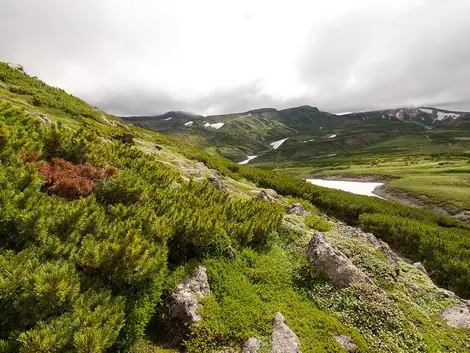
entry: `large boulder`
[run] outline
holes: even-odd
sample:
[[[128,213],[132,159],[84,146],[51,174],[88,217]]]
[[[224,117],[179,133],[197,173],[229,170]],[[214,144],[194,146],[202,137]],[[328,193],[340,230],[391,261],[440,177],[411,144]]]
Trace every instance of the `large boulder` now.
[[[356,352],[357,346],[350,336],[349,335],[341,334],[343,335],[338,335],[334,337],[335,339],[341,347],[349,353]]]
[[[296,335],[289,327],[285,322],[283,315],[279,311],[275,315],[275,319],[273,324],[272,341],[272,346],[271,353],[301,353],[300,349],[300,345],[298,339]]]
[[[196,270],[193,276],[187,276],[186,278],[167,299],[167,310],[169,318],[168,328],[169,334],[173,341],[178,342],[182,341],[189,332],[190,328],[193,324],[201,319],[201,317],[197,310],[199,307],[198,300],[209,295],[210,289],[205,266],[199,266]]]
[[[257,353],[261,346],[261,341],[256,338],[252,337],[250,337],[243,342],[241,352],[244,353]]]
[[[302,216],[306,216],[310,214],[308,211],[306,211],[304,207],[299,203],[294,203],[286,207],[286,213],[289,214],[297,215]]]
[[[307,251],[307,255],[312,265],[325,273],[335,287],[340,288],[344,288],[354,283],[372,283],[371,279],[359,269],[340,251],[334,248],[332,244],[328,241],[322,233],[316,231],[313,236],[308,245]]]
[[[466,303],[459,303],[457,304],[451,305],[447,307],[441,311],[441,318],[446,321],[449,326],[456,327],[470,328],[470,305]]]

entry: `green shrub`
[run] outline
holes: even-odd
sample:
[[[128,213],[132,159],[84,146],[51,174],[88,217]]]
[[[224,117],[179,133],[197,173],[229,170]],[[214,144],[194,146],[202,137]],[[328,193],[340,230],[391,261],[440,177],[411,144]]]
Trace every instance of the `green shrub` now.
[[[331,230],[332,229],[332,225],[328,221],[324,220],[319,217],[315,216],[309,216],[305,218],[305,222],[307,226],[311,228],[322,232],[326,232]]]

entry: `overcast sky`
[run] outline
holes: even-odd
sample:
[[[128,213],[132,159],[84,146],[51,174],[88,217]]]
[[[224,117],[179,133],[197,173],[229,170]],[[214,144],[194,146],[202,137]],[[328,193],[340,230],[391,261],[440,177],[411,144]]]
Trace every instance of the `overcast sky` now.
[[[280,108],[308,104],[325,111],[340,112],[424,105],[470,110],[470,0],[331,0],[325,1],[276,0],[42,0],[0,0],[0,60],[23,64],[27,72],[64,89],[109,112],[124,115],[161,113],[170,110],[181,110],[204,114],[225,113],[263,107]]]

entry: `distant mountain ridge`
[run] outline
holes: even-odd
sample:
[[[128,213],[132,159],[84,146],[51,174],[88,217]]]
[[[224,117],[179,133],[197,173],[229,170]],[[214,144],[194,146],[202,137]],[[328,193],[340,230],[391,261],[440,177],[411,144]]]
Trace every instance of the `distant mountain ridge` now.
[[[319,157],[354,150],[378,141],[408,134],[424,134],[431,130],[449,130],[461,131],[469,127],[469,113],[430,107],[403,108],[336,114],[322,111],[315,107],[306,105],[287,109],[261,108],[239,113],[205,116],[178,111],[152,116],[124,117],[128,122],[163,133],[174,135],[186,140],[190,140],[202,147],[214,149],[219,153],[235,161],[242,161],[249,155],[259,156],[254,162],[277,161],[290,158],[300,158]],[[281,140],[286,140],[275,150],[272,145]]]

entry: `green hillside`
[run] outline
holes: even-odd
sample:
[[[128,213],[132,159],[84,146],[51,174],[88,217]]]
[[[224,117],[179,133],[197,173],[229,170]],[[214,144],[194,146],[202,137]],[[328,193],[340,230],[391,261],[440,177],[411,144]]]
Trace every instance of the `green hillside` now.
[[[0,352],[46,353],[55,352],[239,352],[249,337],[261,341],[259,352],[269,352],[285,335],[277,333],[293,332],[301,352],[345,352],[345,340],[358,352],[469,352],[470,348],[470,327],[456,323],[442,313],[467,306],[462,298],[470,298],[470,228],[454,219],[380,199],[318,187],[292,176],[240,165],[172,137],[128,124],[7,64],[0,63]],[[257,116],[256,122],[226,118],[227,125],[242,134],[244,123],[277,131],[260,144],[264,146],[285,133],[297,139],[299,131],[287,124],[284,112],[267,111],[249,113]],[[312,259],[316,239],[323,239],[349,270],[360,273],[366,280],[337,285],[335,276]],[[195,317],[181,325],[173,309],[178,295],[191,301]],[[222,122],[215,118],[197,118],[195,138],[205,143],[223,133],[223,128],[203,134],[204,120],[213,124]],[[328,122],[324,113],[305,106],[295,113],[303,121],[302,111],[312,112],[312,121]],[[208,279],[198,293],[194,277],[203,267]],[[350,124],[346,118],[338,117],[338,127]],[[430,274],[425,274],[413,261],[420,261]],[[388,243],[403,257],[399,257],[378,239]],[[376,235],[376,239],[360,231],[359,227]],[[276,122],[270,122],[269,115],[277,115]],[[279,311],[286,321],[279,323]]]

